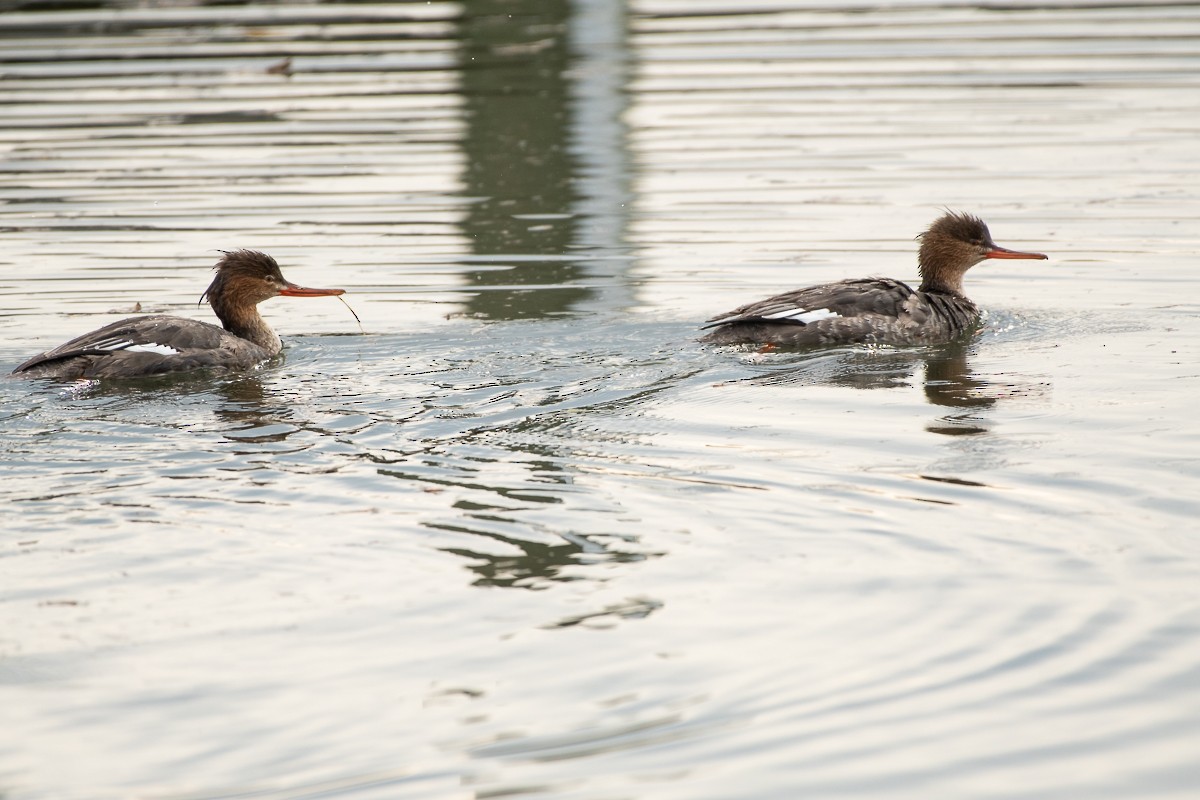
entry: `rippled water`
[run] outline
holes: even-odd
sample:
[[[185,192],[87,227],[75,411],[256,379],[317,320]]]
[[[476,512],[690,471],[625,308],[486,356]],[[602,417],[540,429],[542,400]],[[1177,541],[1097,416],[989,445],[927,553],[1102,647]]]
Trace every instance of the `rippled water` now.
[[[196,303],[220,247],[265,249],[301,284],[344,286],[364,328],[335,300],[274,300],[263,309],[288,344],[284,359],[250,374],[75,385],[1,380],[0,794],[2,798],[796,798],[1185,798],[1200,784],[1200,432],[1196,260],[1200,251],[1200,5],[743,3],[660,0],[218,6],[30,3],[0,13],[0,365],[7,371],[32,353],[135,310],[209,317]],[[699,320],[781,289],[870,273],[914,277],[914,237],[945,205],[982,214],[1001,244],[1050,253],[1051,262],[986,262],[968,276],[968,291],[989,313],[984,331],[963,346],[762,354],[697,345]]]

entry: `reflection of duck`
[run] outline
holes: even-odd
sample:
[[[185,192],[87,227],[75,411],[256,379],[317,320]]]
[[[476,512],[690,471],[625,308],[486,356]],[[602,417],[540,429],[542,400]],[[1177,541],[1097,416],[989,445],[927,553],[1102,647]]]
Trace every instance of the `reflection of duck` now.
[[[976,343],[959,341],[919,349],[855,351],[809,354],[785,368],[749,379],[753,383],[763,385],[793,384],[835,386],[859,389],[884,389],[911,385],[920,369],[924,394],[929,403],[949,410],[926,428],[931,432],[950,435],[985,433],[987,429],[981,412],[994,406],[1001,400],[1013,396],[1037,396],[1045,392],[1045,385],[1025,381],[1010,375],[991,377],[974,372],[969,360],[977,347]]]
[[[861,343],[901,345],[933,344],[952,340],[979,322],[980,309],[963,293],[963,278],[968,269],[986,259],[1047,259],[1043,254],[1009,250],[995,245],[985,222],[971,215],[949,212],[934,222],[920,238],[919,269],[922,281],[917,291],[897,280],[885,278],[856,279],[815,286],[781,294],[712,318],[705,327],[717,328],[701,340],[717,344],[755,343],[803,347]]]
[[[803,362],[752,380],[759,384],[814,384],[862,389],[886,389],[909,384],[923,363],[924,393],[931,404],[955,408],[991,407],[996,400],[986,392],[990,382],[972,372],[967,358],[971,349],[968,343],[951,343],[946,345],[912,350],[874,350],[867,352],[858,351],[804,358]]]
[[[154,315],[124,319],[74,339],[24,362],[12,372],[21,376],[66,379],[136,377],[206,368],[247,369],[281,352],[281,340],[258,313],[257,304],[278,295],[302,297],[342,295],[343,289],[309,289],[285,281],[274,258],[256,251],[240,250],[226,253],[216,266],[216,276],[200,300],[207,299],[224,327],[174,316]]]
[[[223,429],[227,436],[237,432],[239,441],[282,441],[298,431],[301,425],[295,421],[296,411],[281,397],[277,397],[265,387],[258,373],[249,373],[208,385],[211,389],[221,400],[212,406],[213,415],[224,424]],[[246,437],[243,432],[258,429],[268,431],[260,437]]]
[[[997,398],[986,393],[991,383],[972,371],[968,359],[968,347],[961,344],[951,344],[925,353],[924,388],[926,397],[932,404],[954,408],[976,408],[993,406]]]

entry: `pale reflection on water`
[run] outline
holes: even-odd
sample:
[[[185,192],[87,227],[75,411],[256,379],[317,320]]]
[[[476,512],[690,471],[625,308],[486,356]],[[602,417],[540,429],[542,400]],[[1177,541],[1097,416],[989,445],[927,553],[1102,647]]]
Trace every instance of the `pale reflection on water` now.
[[[864,6],[659,0],[230,6],[30,3],[0,16],[0,225],[4,230],[0,359],[6,364],[135,309],[209,318],[195,303],[220,248],[250,246],[273,253],[294,281],[345,286],[366,334],[338,303],[273,301],[262,308],[288,345],[283,359],[250,374],[75,385],[0,380],[4,592],[0,642],[0,793],[7,799],[125,797],[1062,797],[1188,798],[1200,780],[1197,603],[1200,427],[1192,410],[1200,327],[1190,296],[1198,211],[1197,6]],[[979,265],[967,289],[990,312],[978,337],[946,347],[787,353],[701,347],[696,324],[730,305],[808,283],[874,274],[913,278],[916,234],[946,205],[982,214],[999,240],[1050,253],[1050,263]]]

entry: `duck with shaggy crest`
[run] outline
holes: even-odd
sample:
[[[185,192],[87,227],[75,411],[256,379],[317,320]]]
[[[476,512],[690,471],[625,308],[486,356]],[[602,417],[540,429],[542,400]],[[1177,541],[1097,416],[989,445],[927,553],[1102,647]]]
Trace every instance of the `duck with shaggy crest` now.
[[[282,348],[281,340],[260,315],[256,305],[275,296],[308,297],[343,295],[343,289],[312,289],[292,284],[282,276],[279,266],[270,255],[252,250],[226,251],[215,267],[216,276],[200,300],[207,300],[224,327],[186,318],[164,315],[139,316],[120,320],[71,340],[20,364],[11,374],[24,377],[64,379],[127,378],[204,369],[248,369],[278,354]]]
[[[715,329],[700,341],[721,345],[746,344],[798,347],[816,347],[852,344],[925,345],[951,341],[978,324],[981,310],[964,293],[963,276],[973,266],[986,259],[1048,259],[1045,254],[1010,250],[996,245],[985,222],[974,215],[950,211],[935,221],[919,238],[918,264],[921,283],[916,290],[898,280],[887,278],[852,279],[795,290],[743,306],[709,320],[703,327]]]

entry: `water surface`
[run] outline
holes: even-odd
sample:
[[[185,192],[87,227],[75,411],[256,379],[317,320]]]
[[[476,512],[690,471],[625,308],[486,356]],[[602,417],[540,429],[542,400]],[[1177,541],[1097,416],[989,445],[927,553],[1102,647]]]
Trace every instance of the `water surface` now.
[[[28,3],[0,15],[0,363],[6,371],[32,353],[135,310],[209,317],[196,303],[221,247],[267,250],[299,284],[345,286],[363,330],[335,300],[275,300],[262,308],[286,340],[285,357],[252,373],[97,385],[0,381],[3,587],[0,591],[0,796],[30,798],[490,798],[1184,798],[1200,783],[1200,538],[1199,307],[1194,297],[1200,211],[1200,5],[834,3],[524,2],[138,7]],[[1051,262],[986,262],[968,276],[968,291],[989,313],[977,337],[949,347],[762,354],[697,345],[697,323],[736,304],[807,283],[873,274],[915,277],[914,236],[946,206],[981,214],[1000,244],[1050,253]]]

